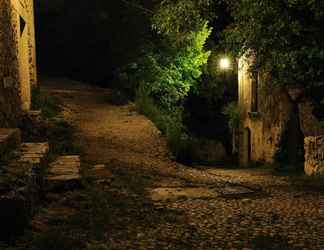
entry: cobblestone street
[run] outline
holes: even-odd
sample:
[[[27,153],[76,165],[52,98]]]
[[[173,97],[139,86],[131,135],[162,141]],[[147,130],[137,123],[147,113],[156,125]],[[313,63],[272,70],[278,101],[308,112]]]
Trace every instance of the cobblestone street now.
[[[91,165],[104,164],[105,168],[98,168],[95,185],[90,188],[94,190],[92,206],[97,207],[90,222],[102,225],[97,227],[102,235],[98,238],[87,235],[87,240],[79,249],[247,249],[324,249],[324,196],[322,190],[302,189],[292,183],[288,177],[274,175],[268,168],[241,169],[213,167],[188,167],[174,162],[169,156],[164,139],[152,123],[143,116],[137,114],[132,105],[120,106],[110,105],[103,101],[105,93],[98,90],[79,86],[69,90],[63,90],[52,86],[46,90],[60,98],[68,108],[64,116],[77,128],[76,144],[82,142],[85,149],[83,159],[86,163],[85,172],[93,171]],[[77,218],[81,216],[85,190],[69,192],[65,197],[53,195],[51,209],[74,208]],[[70,223],[67,219],[66,224]]]

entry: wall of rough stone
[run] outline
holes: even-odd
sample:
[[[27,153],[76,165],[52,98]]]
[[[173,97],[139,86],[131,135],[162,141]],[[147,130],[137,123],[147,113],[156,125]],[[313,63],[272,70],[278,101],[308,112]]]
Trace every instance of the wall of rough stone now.
[[[305,153],[305,163],[304,165],[305,173],[310,176],[317,175],[324,175],[324,135],[320,136],[310,136],[305,138],[305,147],[304,145]]]
[[[311,136],[315,136],[324,135],[324,130],[321,126],[318,120],[313,114],[313,108],[312,103],[306,100],[302,100],[302,101],[298,103],[299,110],[300,116],[300,122],[301,128],[305,137]]]
[[[35,31],[35,27],[34,22],[35,24],[34,15],[34,1],[32,0],[28,0],[26,3],[27,12],[28,16],[28,22],[29,24],[27,28],[28,28],[28,35],[29,41],[28,39],[29,53],[29,64],[30,78],[30,82],[32,87],[36,87],[38,83],[37,78],[37,71],[36,54],[36,50]]]
[[[20,99],[19,82],[18,52],[16,43],[17,39],[17,35],[14,31],[12,24],[13,14],[10,0],[0,0],[0,70],[0,127],[4,127],[15,126],[21,111]]]
[[[17,125],[21,112],[30,110],[31,98],[31,84],[35,84],[37,80],[36,73],[35,45],[34,32],[33,0],[0,0],[0,87],[0,127],[12,127]],[[23,33],[21,31],[21,22],[22,18],[26,23]]]
[[[313,108],[310,102],[303,97],[304,90],[296,88],[286,88],[273,84],[273,81],[268,73],[260,71],[258,73],[258,108],[257,112],[252,112],[252,77],[249,68],[253,61],[253,57],[242,57],[239,61],[239,100],[240,124],[240,140],[239,152],[240,162],[242,166],[248,166],[251,161],[260,161],[270,163],[274,162],[276,154],[281,147],[281,143],[282,137],[287,127],[287,123],[293,113],[298,109],[297,125],[300,129],[302,137],[324,135],[323,127],[322,129],[319,122],[313,114]],[[245,131],[249,129],[251,136],[251,140],[250,159],[247,158],[247,145]],[[300,148],[303,147],[302,142],[303,138],[301,138]],[[296,144],[298,140],[296,137]]]
[[[244,130],[249,129],[251,133],[251,145],[250,160],[255,162],[260,161],[271,163],[273,163],[275,155],[279,147],[282,134],[293,107],[290,99],[288,93],[281,88],[270,84],[272,82],[269,75],[261,72],[258,75],[258,108],[257,112],[251,112],[252,108],[252,77],[249,71],[249,66],[252,62],[251,60],[243,57],[239,61],[239,100],[240,122],[240,143],[239,150],[240,164],[243,166],[247,166],[249,162],[246,156],[247,152],[244,134]]]

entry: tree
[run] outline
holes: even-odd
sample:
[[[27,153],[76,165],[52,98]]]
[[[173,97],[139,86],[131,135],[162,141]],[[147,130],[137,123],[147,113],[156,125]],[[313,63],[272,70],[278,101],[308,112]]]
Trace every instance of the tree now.
[[[324,85],[324,36],[322,29],[324,22],[324,2],[315,0],[224,0],[228,5],[234,21],[227,29],[223,36],[226,42],[240,55],[241,55],[252,49],[257,56],[255,68],[266,67],[270,68],[271,73],[276,82],[282,85],[302,86],[306,88],[310,88]]]

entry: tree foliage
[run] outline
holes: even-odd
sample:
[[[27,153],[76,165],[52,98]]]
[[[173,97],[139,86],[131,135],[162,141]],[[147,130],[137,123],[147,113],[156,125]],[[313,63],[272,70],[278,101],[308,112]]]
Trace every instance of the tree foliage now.
[[[208,59],[210,52],[204,50],[204,45],[211,32],[211,30],[205,22],[199,30],[189,32],[182,41],[180,45],[175,43],[168,43],[173,39],[177,39],[168,36],[168,40],[164,41],[164,46],[160,45],[158,48],[154,48],[144,55],[143,59],[139,64],[137,73],[141,81],[141,87],[145,92],[148,95],[152,96],[164,109],[171,110],[175,107],[181,105],[182,101],[187,95],[191,88],[195,88],[197,81],[200,77],[202,73],[202,67],[207,64]]]
[[[283,85],[297,85],[307,87],[319,86],[324,84],[324,33],[321,31],[324,24],[324,2],[319,0],[225,0],[227,3],[234,21],[227,29],[223,36],[226,42],[241,55],[252,49],[257,54],[256,68],[261,67],[265,67],[270,68],[273,78],[279,83]]]
[[[197,1],[189,0],[165,0],[161,2],[161,3],[152,18],[152,26],[158,33],[170,36],[178,37],[184,34],[199,30],[209,17],[214,14],[208,11],[213,2],[212,0],[195,0]]]

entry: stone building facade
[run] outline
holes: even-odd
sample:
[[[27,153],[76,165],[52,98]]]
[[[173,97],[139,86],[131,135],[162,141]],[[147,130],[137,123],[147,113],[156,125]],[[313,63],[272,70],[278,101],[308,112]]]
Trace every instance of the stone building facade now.
[[[312,113],[312,106],[303,95],[304,91],[302,89],[281,87],[274,84],[269,74],[261,71],[255,72],[251,71],[250,67],[253,63],[253,57],[242,57],[239,60],[239,71],[238,75],[239,81],[239,100],[238,102],[240,115],[239,144],[239,158],[241,166],[249,166],[251,162],[264,162],[272,164],[284,148],[285,153],[290,165],[296,165],[300,159],[297,155],[304,154],[304,138],[308,136],[315,136],[323,134],[323,130],[320,126],[318,121]]]
[[[310,176],[317,175],[324,175],[324,135],[322,136],[310,136],[305,138],[305,173]]]
[[[16,125],[22,112],[30,110],[31,102],[31,90],[32,86],[37,84],[35,41],[34,18],[34,11],[33,0],[0,0],[0,87],[0,127],[8,127]]]

